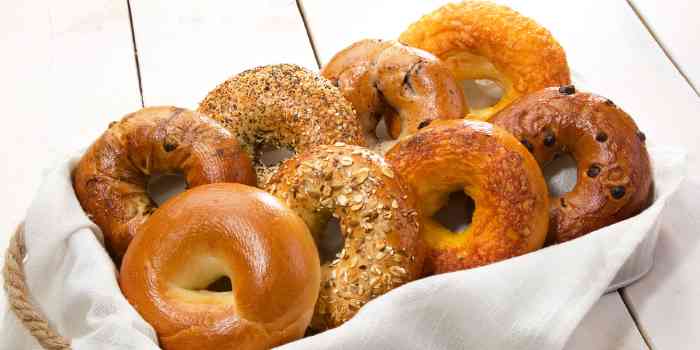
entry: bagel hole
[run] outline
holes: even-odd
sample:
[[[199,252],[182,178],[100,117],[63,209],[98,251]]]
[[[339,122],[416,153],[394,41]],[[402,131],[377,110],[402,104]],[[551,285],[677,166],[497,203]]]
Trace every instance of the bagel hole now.
[[[168,174],[166,175],[158,175],[150,177],[147,186],[147,191],[150,197],[156,202],[159,207],[161,205],[170,198],[186,190],[187,186],[185,178],[182,174]]]
[[[462,191],[459,191],[450,193],[447,203],[442,207],[433,215],[433,219],[452,232],[457,233],[461,232],[468,228],[471,223],[475,208],[475,204],[473,199]]]
[[[555,197],[561,196],[573,190],[577,181],[577,165],[575,160],[570,154],[562,154],[554,159],[543,168],[543,174],[548,186],[550,196]]]
[[[232,284],[231,279],[227,276],[222,276],[210,283],[204,290],[212,292],[232,292]]]
[[[262,144],[257,150],[257,155],[256,157],[261,164],[267,167],[274,166],[293,156],[294,154],[292,150],[286,147],[278,147],[266,144]]]
[[[341,232],[340,223],[337,218],[331,217],[328,221],[320,238],[318,244],[319,255],[321,259],[322,264],[328,263],[335,259],[337,254],[341,251],[344,245],[344,237]]]
[[[501,98],[502,98],[504,90],[497,82],[485,79],[479,79],[475,80],[468,80],[462,81],[462,89],[464,97],[471,109],[481,109],[490,107],[498,103]]]

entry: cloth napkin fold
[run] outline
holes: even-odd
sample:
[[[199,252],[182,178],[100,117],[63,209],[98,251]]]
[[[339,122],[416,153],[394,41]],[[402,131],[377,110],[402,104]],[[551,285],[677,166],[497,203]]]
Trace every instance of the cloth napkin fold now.
[[[341,327],[285,345],[282,349],[561,349],[581,319],[604,292],[620,268],[645,238],[657,229],[666,202],[678,187],[684,175],[685,155],[682,151],[666,148],[649,148],[654,170],[656,200],[651,207],[635,217],[601,229],[579,239],[484,267],[425,278],[398,288],[364,306],[356,316]],[[116,279],[117,271],[103,247],[101,231],[84,214],[73,192],[70,174],[79,157],[75,156],[63,162],[48,174],[27,214],[25,236],[28,255],[25,261],[25,275],[34,299],[59,333],[71,339],[74,349],[158,349],[156,333],[138,314],[121,294]],[[2,312],[0,349],[40,349],[38,345],[8,308],[2,292],[0,306]]]

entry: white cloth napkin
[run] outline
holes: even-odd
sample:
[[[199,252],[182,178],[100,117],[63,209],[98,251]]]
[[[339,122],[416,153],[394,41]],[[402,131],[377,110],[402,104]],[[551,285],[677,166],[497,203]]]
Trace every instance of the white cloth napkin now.
[[[339,328],[286,345],[284,349],[561,349],[582,318],[606,289],[621,266],[640,244],[658,225],[664,205],[683,179],[685,156],[683,152],[671,149],[651,148],[655,180],[656,199],[653,205],[638,216],[599,230],[579,239],[484,267],[426,278],[398,288],[364,306],[354,318]],[[115,267],[104,250],[100,231],[83,213],[71,187],[70,172],[78,158],[73,156],[48,174],[26,217],[26,244],[28,253],[25,268],[28,285],[43,312],[61,334],[73,340],[74,349],[157,349],[155,332],[124,299],[117,284]],[[3,294],[0,349],[36,349],[40,348],[7,307]]]

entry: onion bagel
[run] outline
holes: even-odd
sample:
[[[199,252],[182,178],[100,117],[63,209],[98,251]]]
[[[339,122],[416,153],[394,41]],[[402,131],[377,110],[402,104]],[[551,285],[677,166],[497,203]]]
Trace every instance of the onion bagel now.
[[[255,185],[255,175],[250,160],[233,135],[207,116],[175,107],[151,107],[126,115],[121,121],[112,123],[109,128],[87,151],[80,160],[73,173],[73,186],[81,206],[92,220],[101,228],[107,249],[118,264],[127,247],[139,228],[156,208],[156,204],[149,196],[146,189],[149,178],[152,174],[182,172],[189,187],[218,182],[237,182]]]
[[[146,222],[125,255],[119,278],[120,286],[125,296],[145,320],[153,326],[163,349],[267,349],[302,337],[310,321],[318,294],[320,279],[319,257],[312,237],[303,221],[276,198],[261,190],[240,184],[222,183],[202,186],[183,192],[165,202]],[[215,282],[223,277],[228,277],[228,283]]]
[[[245,71],[229,79],[210,92],[200,104],[199,110],[217,120],[237,136],[243,146],[253,158],[258,177],[258,184],[263,185],[276,166],[265,166],[259,156],[263,146],[277,148],[288,148],[294,153],[303,151],[320,144],[332,144],[336,142],[365,145],[359,124],[351,105],[342,95],[339,90],[322,77],[299,66],[287,64],[279,64],[260,67]]]
[[[440,273],[475,267],[523,254],[540,248],[544,244],[548,222],[548,196],[547,187],[537,163],[520,142],[506,131],[489,123],[462,119],[436,121],[409,138],[402,140],[387,153],[387,159],[397,172],[411,187],[415,193],[420,215],[421,235],[431,252],[426,262],[426,273]],[[455,234],[431,217],[446,204],[450,193],[461,190],[474,201],[475,207],[470,226]]]
[[[321,74],[332,82],[353,105],[360,121],[366,139],[371,147],[378,142],[376,129],[380,119],[384,116],[389,134],[394,140],[415,133],[419,127],[437,119],[451,119],[462,118],[466,110],[463,94],[448,67],[430,53],[402,45],[398,42],[367,39],[355,43],[335,55],[328,64],[323,67]],[[381,146],[376,147],[379,151],[388,147]]]
[[[565,53],[549,31],[532,20],[507,7],[486,1],[472,0],[454,4],[448,4],[423,17],[402,33],[399,40],[404,44],[431,52],[443,60],[452,70],[458,81],[485,79],[496,82],[503,90],[502,98],[493,106],[471,111],[468,117],[477,119],[486,120],[524,94],[536,91],[546,87],[570,84],[570,75]]]
[[[563,86],[559,88],[550,88],[525,96],[496,115],[491,121],[511,132],[529,148],[542,167],[559,154],[568,153],[577,161],[577,182],[574,189],[560,197],[550,199],[549,241],[558,243],[569,240],[637,214],[650,204],[652,189],[651,167],[645,144],[645,137],[631,117],[606,98],[588,93],[577,92],[573,86]]]
[[[361,147],[338,144],[330,146],[321,146],[301,154],[284,162],[265,188],[281,199],[304,220],[317,240],[324,240],[324,228],[332,216],[338,218],[344,241],[343,248],[330,263],[323,267],[321,290],[311,327],[317,331],[340,325],[351,318],[367,301],[418,277],[422,269],[424,250],[418,235],[418,225],[411,192],[379,154]]]

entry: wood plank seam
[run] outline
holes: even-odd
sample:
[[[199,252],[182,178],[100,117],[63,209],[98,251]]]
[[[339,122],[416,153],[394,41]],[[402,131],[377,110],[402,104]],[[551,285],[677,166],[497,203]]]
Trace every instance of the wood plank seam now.
[[[695,93],[700,97],[700,92],[694,85],[680,66],[671,55],[669,51],[664,44],[660,40],[655,32],[650,26],[631,0],[626,0],[628,4],[639,19],[642,24],[662,50],[664,54],[670,61],[683,78]]]
[[[623,302],[639,333],[647,346],[651,350],[655,349],[652,344],[651,340],[642,324],[641,323],[637,314],[633,307],[632,302],[628,298],[625,291],[625,288],[620,288],[618,292]]]
[[[314,56],[316,62],[319,69],[321,69],[321,65],[313,37],[306,19],[303,5],[300,0],[295,0],[300,15],[312,49]]]
[[[145,107],[143,93],[141,74],[140,64],[138,54],[134,28],[134,23],[132,14],[132,10],[130,0],[126,0],[127,7],[131,34],[132,42],[133,49],[136,68],[138,85],[141,105],[141,107]]]

